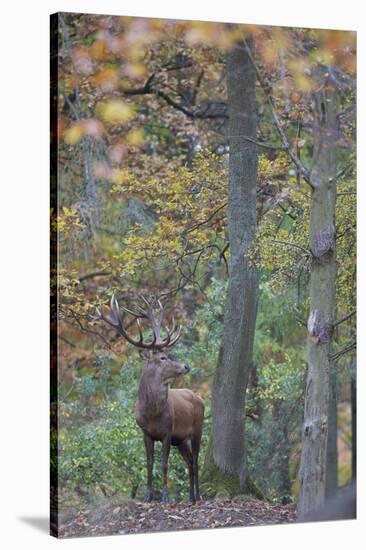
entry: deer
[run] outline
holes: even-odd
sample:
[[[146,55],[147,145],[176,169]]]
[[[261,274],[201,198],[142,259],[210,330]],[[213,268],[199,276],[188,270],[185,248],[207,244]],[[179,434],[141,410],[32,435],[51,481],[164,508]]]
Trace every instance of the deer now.
[[[120,305],[113,294],[110,301],[109,314],[105,315],[102,308],[97,308],[98,318],[113,327],[117,333],[140,351],[140,355],[145,361],[138,388],[135,410],[135,420],[142,431],[146,453],[147,475],[147,486],[144,501],[151,502],[153,498],[153,489],[152,485],[155,442],[162,442],[162,472],[163,476],[162,503],[169,503],[168,482],[168,463],[171,446],[177,447],[188,467],[189,477],[189,499],[193,503],[200,499],[198,468],[198,459],[202,434],[204,415],[204,400],[189,389],[170,389],[170,383],[190,372],[191,368],[180,361],[172,354],[171,350],[181,336],[181,327],[176,325],[173,315],[171,328],[164,328],[167,335],[163,336],[163,328],[164,309],[160,299],[154,295],[148,298],[141,295],[133,310]],[[133,319],[129,325],[136,324],[139,334],[137,338],[129,334],[125,319],[126,314]],[[152,338],[144,339],[140,320],[145,320],[152,331]]]

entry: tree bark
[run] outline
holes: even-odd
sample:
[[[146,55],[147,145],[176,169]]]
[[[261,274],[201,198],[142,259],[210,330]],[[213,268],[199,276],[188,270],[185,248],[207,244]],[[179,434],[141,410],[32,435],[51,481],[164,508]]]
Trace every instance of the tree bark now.
[[[95,228],[98,224],[99,220],[99,203],[96,183],[93,171],[91,146],[92,142],[91,137],[83,136],[81,140],[84,175],[84,184],[81,196],[82,201],[90,212],[89,216],[83,221],[88,223],[91,234],[93,235]],[[77,83],[77,72],[73,64],[73,74],[75,81],[74,87],[75,105],[69,101],[71,108],[71,113],[78,122],[85,117],[82,106],[79,87]],[[58,14],[60,24],[64,38],[66,47],[70,56],[73,49],[73,45],[69,30],[63,14]]]
[[[227,63],[227,81],[229,114],[228,131],[230,150],[229,156],[228,225],[230,248],[229,283],[224,316],[224,330],[221,350],[215,375],[212,400],[213,414],[213,425],[210,445],[207,451],[203,479],[203,484],[207,493],[235,495],[244,492],[246,487],[246,462],[244,433],[245,425],[245,394],[252,361],[258,290],[258,277],[256,269],[250,266],[247,256],[247,252],[254,239],[256,230],[256,189],[258,153],[256,145],[243,138],[243,136],[255,139],[257,126],[255,91],[255,72],[243,43],[237,43],[228,54]]]
[[[338,433],[337,410],[337,378],[336,365],[332,364],[330,372],[329,401],[328,414],[328,427],[327,450],[326,477],[326,497],[327,499],[331,497],[336,493],[338,485],[338,460],[337,437]]]
[[[357,423],[356,419],[357,403],[356,373],[351,373],[351,423],[352,445],[352,480],[356,480],[357,468]],[[355,357],[353,360],[355,361]]]
[[[337,111],[338,98],[336,89],[320,70],[317,79],[317,89],[314,94],[313,155],[313,165],[311,174],[312,192],[310,219],[310,245],[312,256],[310,283],[310,311],[308,321],[307,354],[308,369],[305,398],[304,422],[302,434],[302,447],[299,476],[300,482],[300,492],[298,510],[298,519],[304,519],[309,513],[324,505],[326,482],[326,467],[328,424],[330,354],[333,336],[335,305],[336,252],[335,247],[336,160],[335,156],[338,134]]]

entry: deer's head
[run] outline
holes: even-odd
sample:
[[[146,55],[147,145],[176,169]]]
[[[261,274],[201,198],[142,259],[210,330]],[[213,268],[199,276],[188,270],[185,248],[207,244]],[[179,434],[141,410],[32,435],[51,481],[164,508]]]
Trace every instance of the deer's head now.
[[[190,370],[189,366],[179,361],[171,352],[165,351],[150,351],[144,350],[139,354],[146,359],[146,363],[145,370],[154,369],[156,375],[162,383],[167,384],[176,378],[188,373]]]
[[[123,306],[119,306],[114,294],[110,301],[110,313],[105,315],[102,308],[97,309],[99,318],[103,320],[116,329],[118,333],[122,336],[130,343],[140,350],[140,355],[145,359],[146,363],[145,369],[153,371],[155,376],[159,378],[163,384],[167,384],[173,379],[182,376],[190,371],[190,367],[180,361],[172,354],[171,349],[178,340],[181,334],[181,327],[176,325],[173,317],[171,328],[163,327],[164,309],[160,299],[155,296],[146,298],[140,294],[139,301],[134,305],[134,309],[129,309]],[[127,332],[126,317],[132,318],[132,323],[136,324],[139,335],[137,340]],[[144,340],[141,323],[145,321],[152,332],[152,338],[148,341]]]

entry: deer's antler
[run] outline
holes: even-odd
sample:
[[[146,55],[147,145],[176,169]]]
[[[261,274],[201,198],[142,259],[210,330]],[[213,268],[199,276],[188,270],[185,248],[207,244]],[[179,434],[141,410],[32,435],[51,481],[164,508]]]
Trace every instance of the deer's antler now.
[[[181,327],[176,325],[173,317],[172,327],[165,329],[167,333],[166,339],[161,336],[161,331],[163,323],[164,309],[159,298],[152,296],[148,299],[142,295],[139,294],[140,304],[136,303],[133,310],[119,305],[117,300],[113,294],[110,303],[110,314],[105,316],[102,307],[96,308],[99,318],[115,328],[121,336],[123,336],[128,342],[137,347],[143,349],[162,350],[160,349],[171,347],[177,342],[181,334]],[[125,313],[135,318],[140,338],[136,340],[129,335],[124,327],[124,323]],[[140,321],[143,318],[148,320],[152,330],[153,338],[151,342],[144,342]]]

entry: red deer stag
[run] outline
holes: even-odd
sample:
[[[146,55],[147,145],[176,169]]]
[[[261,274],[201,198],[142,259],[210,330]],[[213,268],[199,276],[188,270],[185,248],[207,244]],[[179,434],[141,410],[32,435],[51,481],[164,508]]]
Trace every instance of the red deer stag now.
[[[194,502],[200,498],[198,472],[198,457],[202,432],[204,413],[204,401],[188,389],[169,389],[169,383],[190,371],[190,367],[177,360],[169,351],[178,340],[182,331],[175,324],[174,320],[171,328],[166,330],[166,336],[162,337],[162,328],[164,311],[160,300],[154,296],[148,299],[140,295],[140,303],[135,305],[135,311],[120,306],[113,295],[110,302],[110,315],[104,315],[103,310],[98,310],[99,317],[113,327],[131,344],[137,347],[146,361],[141,377],[138,390],[135,413],[136,422],[143,431],[147,460],[147,489],[144,501],[150,502],[152,498],[152,479],[155,441],[162,441],[162,462],[163,482],[162,501],[166,504],[169,500],[167,483],[169,454],[171,445],[177,446],[189,469],[190,489],[190,500]],[[134,318],[139,334],[138,339],[133,338],[127,331],[124,322],[125,313]],[[152,331],[152,339],[148,342],[144,341],[140,321],[146,319]]]

